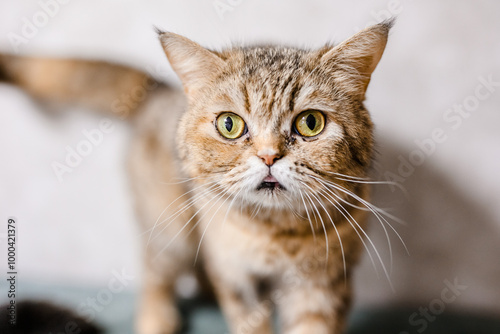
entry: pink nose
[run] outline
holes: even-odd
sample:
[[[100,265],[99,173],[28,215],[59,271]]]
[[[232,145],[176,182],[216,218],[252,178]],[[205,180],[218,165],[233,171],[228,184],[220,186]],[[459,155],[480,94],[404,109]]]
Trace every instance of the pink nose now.
[[[262,154],[264,155],[259,155],[259,156],[266,165],[270,166],[274,164],[276,160],[277,160],[281,157],[276,154],[268,155],[270,154]]]

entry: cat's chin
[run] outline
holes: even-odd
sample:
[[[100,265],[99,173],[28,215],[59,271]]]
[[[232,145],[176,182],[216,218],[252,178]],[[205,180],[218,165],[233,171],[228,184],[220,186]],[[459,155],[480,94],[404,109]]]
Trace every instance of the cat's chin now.
[[[264,181],[255,188],[254,190],[247,193],[245,204],[241,203],[244,205],[257,206],[261,208],[272,209],[270,210],[276,209],[281,210],[285,208],[289,208],[289,203],[293,202],[291,194],[281,183],[277,182],[268,182]]]

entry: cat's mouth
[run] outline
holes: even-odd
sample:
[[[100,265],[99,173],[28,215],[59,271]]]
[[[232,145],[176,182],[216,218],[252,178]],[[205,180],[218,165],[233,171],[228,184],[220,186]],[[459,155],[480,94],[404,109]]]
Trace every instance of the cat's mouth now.
[[[257,191],[262,190],[268,190],[272,191],[279,190],[286,190],[278,181],[274,176],[270,175],[267,175],[259,185],[257,188]]]

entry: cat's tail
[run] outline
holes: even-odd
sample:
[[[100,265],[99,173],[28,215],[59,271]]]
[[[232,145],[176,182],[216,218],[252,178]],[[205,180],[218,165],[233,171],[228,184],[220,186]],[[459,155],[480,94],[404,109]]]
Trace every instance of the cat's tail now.
[[[59,104],[75,104],[115,114],[121,118],[125,118],[134,112],[144,100],[149,92],[160,84],[147,74],[131,68],[100,61],[22,57],[11,55],[0,54],[0,81],[4,81],[18,85],[36,98],[47,102]]]

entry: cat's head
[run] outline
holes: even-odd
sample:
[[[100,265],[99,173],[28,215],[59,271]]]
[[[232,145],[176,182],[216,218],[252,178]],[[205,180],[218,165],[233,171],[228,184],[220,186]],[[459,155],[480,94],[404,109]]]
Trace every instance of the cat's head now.
[[[237,47],[218,52],[211,51],[179,35],[160,32],[160,39],[171,65],[182,81],[189,105],[178,126],[177,140],[180,157],[189,176],[207,183],[216,193],[235,197],[243,203],[262,205],[271,208],[282,208],[299,203],[321,201],[327,182],[335,183],[349,190],[355,185],[341,178],[363,177],[370,165],[373,145],[371,118],[362,103],[371,75],[382,56],[392,22],[385,22],[366,29],[339,45],[310,50],[277,46]]]

